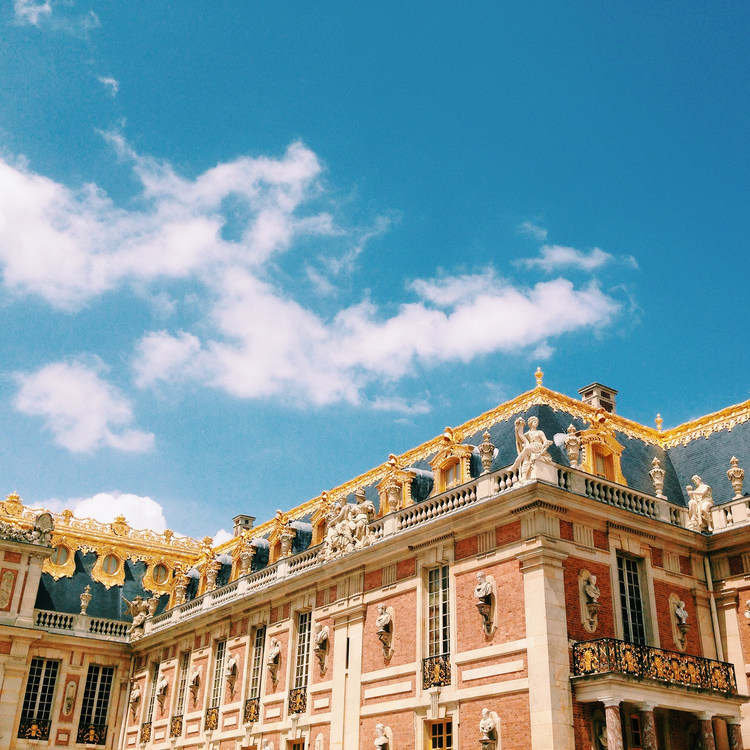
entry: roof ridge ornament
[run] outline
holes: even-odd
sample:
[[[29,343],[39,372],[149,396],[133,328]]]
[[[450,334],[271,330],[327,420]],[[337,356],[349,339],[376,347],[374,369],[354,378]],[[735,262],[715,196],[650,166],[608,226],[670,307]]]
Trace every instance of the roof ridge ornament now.
[[[536,387],[539,388],[543,387],[542,382],[543,384],[543,379],[544,373],[538,365],[534,374],[536,381]]]

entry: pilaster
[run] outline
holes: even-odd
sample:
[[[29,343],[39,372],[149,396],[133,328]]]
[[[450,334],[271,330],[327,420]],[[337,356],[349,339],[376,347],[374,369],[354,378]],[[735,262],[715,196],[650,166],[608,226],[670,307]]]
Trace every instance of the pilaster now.
[[[573,750],[574,742],[570,680],[569,651],[565,610],[565,595],[562,563],[568,556],[551,547],[552,542],[540,536],[526,551],[517,555],[523,575],[531,729],[531,747],[535,750],[551,748],[558,750]]]

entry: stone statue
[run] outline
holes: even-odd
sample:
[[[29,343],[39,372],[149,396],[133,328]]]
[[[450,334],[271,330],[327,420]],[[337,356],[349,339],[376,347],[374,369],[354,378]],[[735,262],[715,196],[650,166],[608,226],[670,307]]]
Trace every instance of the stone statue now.
[[[731,468],[726,472],[732,486],[734,494],[732,499],[738,499],[743,497],[743,484],[745,473],[743,469],[739,467],[738,459],[734,456],[730,460]]]
[[[87,608],[89,605],[92,598],[91,589],[90,585],[86,585],[83,591],[80,596],[80,615],[87,615]]]
[[[199,669],[195,669],[192,673],[189,680],[189,687],[193,701],[194,707],[197,703],[198,695],[201,683],[201,673]]]
[[[595,574],[589,573],[587,577],[582,580],[583,605],[584,619],[583,624],[588,632],[595,632],[598,624],[598,614],[600,607],[599,599],[601,592],[597,584],[597,578]],[[583,571],[584,577],[588,571]]]
[[[658,457],[653,457],[652,464],[653,468],[649,472],[656,496],[660,498],[664,498],[663,492],[664,480],[666,472],[662,467]]]
[[[688,512],[688,520],[687,527],[694,531],[704,531],[713,532],[713,527],[711,510],[713,506],[712,491],[710,486],[704,483],[698,475],[694,475],[691,480],[695,487],[691,485],[687,485],[687,492],[689,497]]]
[[[147,612],[149,617],[153,617],[156,613],[161,595],[154,595],[147,600]]]
[[[164,703],[166,698],[169,682],[166,676],[162,674],[157,682],[156,689],[156,698],[159,703],[160,711],[163,712]]]
[[[497,723],[495,718],[488,708],[482,708],[481,717],[479,724],[480,737],[479,742],[482,750],[492,750],[496,747],[497,733]]]
[[[572,423],[571,423],[567,429],[567,434],[564,440],[564,443],[570,464],[571,468],[578,468],[581,444],[581,439]]]
[[[234,694],[234,688],[237,676],[238,668],[238,663],[235,655],[231,654],[226,662],[224,670],[224,675],[232,695]]]
[[[386,727],[382,723],[378,723],[375,728],[376,734],[374,742],[374,747],[378,750],[389,750],[389,740],[386,731]]]
[[[681,626],[687,625],[688,613],[685,608],[685,602],[681,600],[675,604],[674,612],[677,619],[678,627]]]
[[[484,571],[478,571],[476,575],[477,579],[477,584],[474,590],[474,595],[476,599],[476,606],[482,618],[483,628],[486,634],[491,634],[493,626],[494,602],[493,603],[494,589],[492,581],[488,580]]]
[[[320,556],[325,560],[338,558],[354,550],[368,546],[374,542],[374,536],[368,527],[375,515],[375,505],[365,497],[364,490],[360,489],[355,494],[355,504],[337,502],[333,503],[326,514],[326,534]]]
[[[121,597],[125,603],[128,612],[133,618],[131,625],[127,632],[130,637],[131,641],[142,637],[144,633],[143,624],[148,615],[148,604],[141,595],[137,595],[132,602],[123,597]]]
[[[750,619],[750,600],[746,601],[746,608],[744,614],[744,616],[748,619]]]
[[[528,430],[524,434],[523,429],[526,424],[525,420],[520,417],[515,420],[516,445],[518,454],[515,462],[511,467],[511,471],[518,471],[520,482],[528,482],[534,480],[534,470],[537,460],[552,464],[551,458],[547,452],[553,441],[548,440],[544,432],[538,429],[539,420],[535,415],[528,419]]]
[[[375,623],[377,628],[376,632],[383,648],[384,657],[387,659],[392,655],[392,617],[384,603],[378,604],[378,616]]]
[[[269,650],[266,659],[266,664],[273,683],[275,684],[278,680],[278,671],[280,664],[281,643],[275,638],[271,638]]]
[[[352,534],[355,548],[359,548],[367,546],[372,543],[373,538],[369,530],[369,524],[373,519],[375,515],[375,508],[373,503],[366,499],[364,490],[360,489],[355,492],[356,503],[352,512]]]
[[[138,707],[140,703],[141,697],[140,684],[134,681],[131,684],[131,690],[130,694],[129,703],[132,718],[135,720],[136,715]]]
[[[478,450],[483,469],[483,473],[487,473],[489,472],[495,456],[495,446],[490,441],[490,432],[486,430],[483,434],[483,442],[478,446]]]
[[[326,659],[328,651],[329,635],[329,630],[328,626],[321,627],[320,623],[315,622],[315,630],[313,650],[318,660],[320,670],[321,674],[325,674],[326,668]]]

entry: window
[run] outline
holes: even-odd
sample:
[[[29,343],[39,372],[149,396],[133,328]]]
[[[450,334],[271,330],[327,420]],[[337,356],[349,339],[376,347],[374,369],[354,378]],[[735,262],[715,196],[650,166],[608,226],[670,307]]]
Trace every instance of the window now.
[[[259,697],[260,693],[262,670],[266,628],[263,626],[256,628],[252,658],[250,687],[248,697],[251,699]]]
[[[628,642],[639,644],[646,644],[646,637],[641,590],[639,575],[639,566],[636,560],[618,554],[617,559],[619,589],[623,629],[623,639]]]
[[[120,565],[120,560],[115,555],[109,554],[105,556],[105,557],[102,563],[102,570],[105,574],[109,575],[113,575],[118,572]]]
[[[430,750],[453,750],[452,721],[447,721],[431,722],[430,727],[429,737],[430,743]]]
[[[461,466],[460,461],[456,461],[443,469],[443,489],[446,490],[450,489],[461,483]]]
[[[612,481],[614,481],[614,463],[612,455],[598,450],[592,445],[592,449],[594,453],[594,472],[596,476]]]
[[[447,565],[432,569],[428,572],[428,639],[429,657],[450,654],[450,626],[449,603],[449,570]]]
[[[629,728],[630,732],[630,739],[631,741],[629,745],[633,750],[639,750],[642,746],[642,740],[640,718],[637,714],[630,714],[630,724]]]
[[[160,664],[157,662],[152,665],[152,669],[150,689],[148,709],[143,723],[151,723],[153,715],[154,705],[156,696],[159,670]]]
[[[59,662],[37,658],[33,658],[31,663],[22,710],[18,734],[19,738],[38,740],[47,740],[49,736],[51,710],[55,685],[59,669]]]
[[[224,664],[226,652],[226,640],[221,640],[216,643],[216,656],[214,670],[213,682],[211,696],[210,708],[218,708],[221,702],[222,690],[222,679],[224,668]]]
[[[107,727],[106,723],[110,696],[114,673],[114,668],[93,665],[89,665],[83,696],[81,715],[79,724],[77,742],[84,743],[102,745],[106,743]]]
[[[168,578],[169,572],[166,566],[160,563],[153,567],[152,577],[155,583],[159,585],[165,584]]]
[[[180,670],[178,679],[177,700],[175,715],[183,715],[187,688],[187,678],[189,670],[190,660],[190,652],[188,651],[182,653],[180,661]]]
[[[70,553],[68,549],[65,545],[58,545],[55,549],[53,554],[50,558],[50,563],[54,565],[61,566],[65,564],[68,560]]]
[[[298,614],[297,653],[296,658],[294,688],[305,688],[307,684],[308,675],[310,644],[311,618],[311,612],[303,612]]]
[[[287,750],[305,750],[304,739],[297,740],[287,740]]]

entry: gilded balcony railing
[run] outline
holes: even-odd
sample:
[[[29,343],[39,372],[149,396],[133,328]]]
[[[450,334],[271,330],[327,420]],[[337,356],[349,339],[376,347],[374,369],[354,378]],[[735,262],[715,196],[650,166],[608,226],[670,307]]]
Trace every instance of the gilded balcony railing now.
[[[151,722],[146,722],[141,724],[139,743],[144,744],[150,742],[151,738],[151,734],[152,726]]]
[[[106,724],[84,723],[79,724],[76,742],[79,743],[99,745],[105,745],[106,741],[108,727]]]
[[[181,737],[183,730],[183,715],[176,715],[171,717],[170,722],[170,732],[169,734],[170,738]]]
[[[303,688],[294,688],[289,691],[289,714],[295,714],[305,712],[307,705],[307,690],[304,686]]]
[[[260,717],[260,699],[256,696],[255,698],[251,698],[245,701],[244,709],[243,722],[246,723],[257,722]]]
[[[212,731],[218,729],[219,721],[219,707],[211,707],[206,710],[205,718],[204,731]]]
[[[428,657],[423,660],[423,689],[427,689],[431,687],[449,685],[451,681],[450,654],[443,654],[443,655]]]
[[[49,739],[51,720],[47,719],[26,718],[22,718],[19,725],[18,738],[32,740],[45,741]]]
[[[713,690],[728,694],[736,694],[737,688],[734,668],[732,664],[710,659],[609,638],[576,643],[573,648],[573,674],[580,676],[612,673],[630,675],[636,678],[646,678],[677,685]]]

